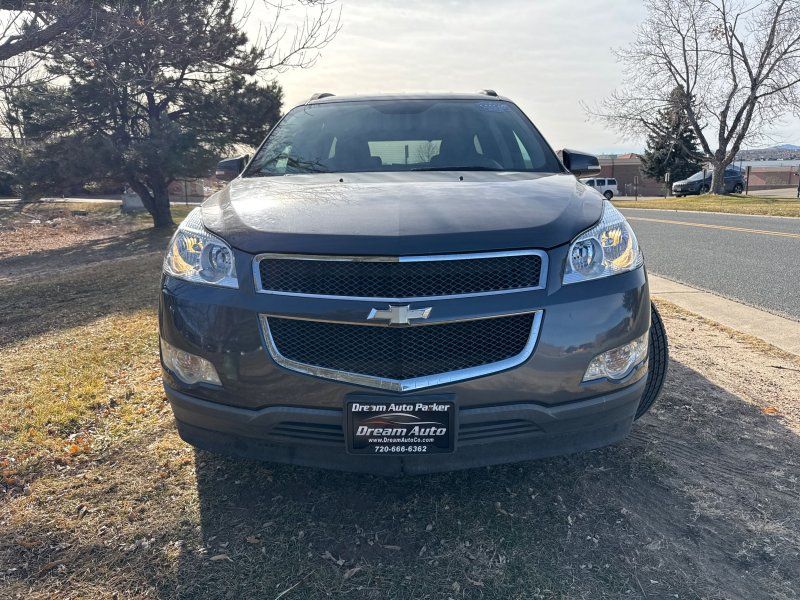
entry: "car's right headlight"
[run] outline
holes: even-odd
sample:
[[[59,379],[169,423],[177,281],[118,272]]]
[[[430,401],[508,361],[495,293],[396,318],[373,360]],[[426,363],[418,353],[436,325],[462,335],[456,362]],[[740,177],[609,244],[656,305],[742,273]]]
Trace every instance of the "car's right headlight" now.
[[[609,202],[605,200],[601,219],[596,225],[579,235],[572,242],[568,251],[567,262],[563,279],[563,285],[597,279],[633,270],[642,265],[643,257],[634,232],[622,214]]]
[[[193,282],[232,288],[238,288],[234,257],[232,250],[228,244],[218,237],[205,229],[202,223],[200,207],[191,211],[185,220],[181,223],[171,241],[164,260],[164,271],[169,275]]]

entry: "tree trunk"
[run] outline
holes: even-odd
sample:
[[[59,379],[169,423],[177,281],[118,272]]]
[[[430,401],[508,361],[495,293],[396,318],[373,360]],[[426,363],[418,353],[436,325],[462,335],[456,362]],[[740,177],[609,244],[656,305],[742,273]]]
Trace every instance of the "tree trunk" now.
[[[167,185],[165,181],[158,181],[149,187],[136,177],[130,177],[129,180],[131,187],[141,199],[143,204],[153,219],[155,228],[173,228],[175,224],[172,218],[171,213]]]
[[[712,176],[711,192],[715,194],[724,194],[724,174],[727,165],[723,162],[720,162],[715,160],[711,167],[713,167]]]
[[[173,228],[175,224],[172,218],[169,198],[168,187],[165,181],[158,181],[153,183],[153,201],[154,207],[151,212],[154,222],[154,228]]]

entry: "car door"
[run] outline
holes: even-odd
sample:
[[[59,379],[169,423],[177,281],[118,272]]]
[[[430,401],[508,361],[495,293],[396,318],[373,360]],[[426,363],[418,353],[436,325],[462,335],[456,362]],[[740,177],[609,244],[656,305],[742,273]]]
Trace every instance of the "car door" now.
[[[731,169],[726,169],[724,175],[724,193],[731,193],[733,190],[735,185],[738,180],[738,171]]]

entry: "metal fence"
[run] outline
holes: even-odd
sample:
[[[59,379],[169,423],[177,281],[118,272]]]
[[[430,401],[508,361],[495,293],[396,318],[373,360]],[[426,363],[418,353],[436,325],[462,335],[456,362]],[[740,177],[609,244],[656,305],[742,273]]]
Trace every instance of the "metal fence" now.
[[[787,188],[797,188],[800,177],[798,173],[800,170],[800,165],[794,164],[785,166],[761,166],[753,165],[745,167],[748,191]]]

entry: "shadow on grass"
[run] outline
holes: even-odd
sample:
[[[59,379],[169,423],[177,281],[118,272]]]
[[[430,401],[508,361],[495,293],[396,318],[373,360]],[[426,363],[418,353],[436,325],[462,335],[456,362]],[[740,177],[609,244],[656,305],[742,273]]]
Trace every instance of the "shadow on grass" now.
[[[59,274],[69,269],[94,264],[99,262],[133,256],[164,249],[171,234],[152,229],[141,229],[110,237],[87,240],[64,247],[38,251],[19,256],[13,256],[0,259],[0,278],[40,276],[46,274]]]
[[[41,252],[36,258],[40,273],[49,272],[46,276],[0,284],[0,347],[46,332],[80,326],[100,317],[157,306],[162,256],[169,237],[165,233],[137,232],[103,250],[98,249],[95,255],[85,249],[73,250],[81,259],[61,268],[60,251]],[[113,254],[118,260],[109,260],[109,253]],[[105,251],[105,258],[100,258]]]
[[[398,598],[673,597],[794,597],[800,565],[798,466],[800,438],[782,423],[683,365],[673,362],[665,391],[653,412],[637,423],[630,438],[615,446],[577,455],[492,468],[398,479],[338,473],[222,458],[198,451],[195,463],[204,552],[183,551],[173,586],[163,590],[164,598],[273,598],[291,588],[284,598]]]

